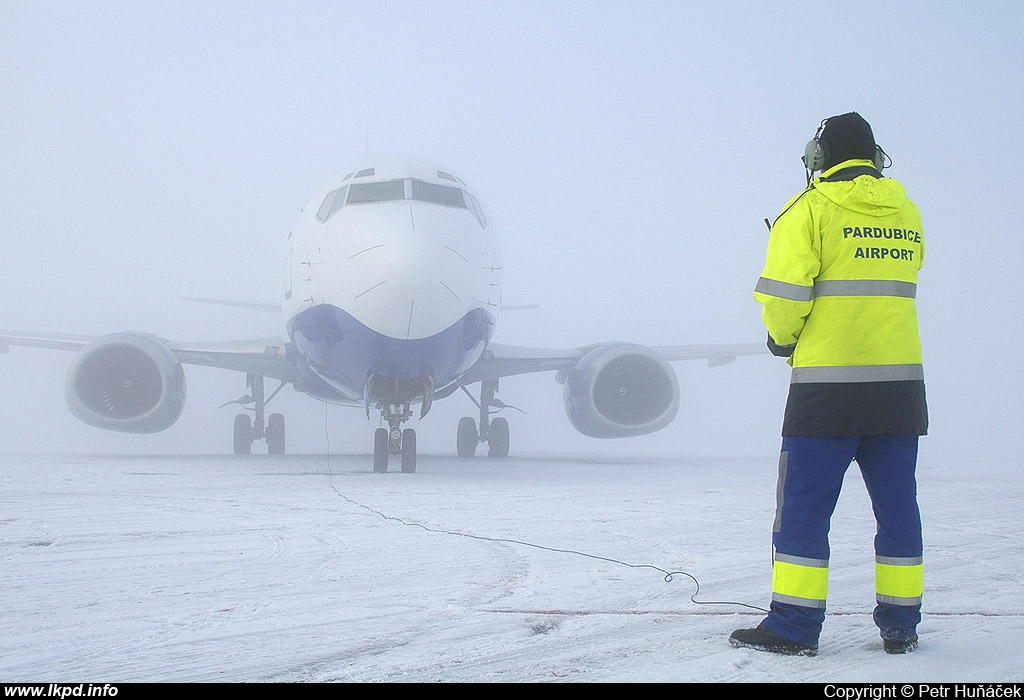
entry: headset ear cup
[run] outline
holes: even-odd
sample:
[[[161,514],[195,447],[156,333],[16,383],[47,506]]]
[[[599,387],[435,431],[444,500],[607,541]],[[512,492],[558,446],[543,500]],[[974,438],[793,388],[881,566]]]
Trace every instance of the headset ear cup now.
[[[817,138],[808,142],[805,148],[804,155],[804,163],[806,168],[812,172],[820,171],[827,159],[827,144]]]
[[[885,165],[885,152],[880,146],[876,145],[875,154],[874,153],[873,163],[874,167],[880,172],[884,169]]]

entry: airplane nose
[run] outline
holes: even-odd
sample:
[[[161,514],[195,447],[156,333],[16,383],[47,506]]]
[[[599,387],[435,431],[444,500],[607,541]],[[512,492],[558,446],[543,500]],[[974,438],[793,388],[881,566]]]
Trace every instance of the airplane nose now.
[[[453,249],[410,231],[405,240],[388,242],[367,251],[352,262],[377,270],[376,276],[363,280],[361,290],[354,295],[356,307],[367,325],[392,337],[407,339],[423,338],[442,332],[463,317],[474,305],[474,300],[467,295],[464,277],[469,262]]]

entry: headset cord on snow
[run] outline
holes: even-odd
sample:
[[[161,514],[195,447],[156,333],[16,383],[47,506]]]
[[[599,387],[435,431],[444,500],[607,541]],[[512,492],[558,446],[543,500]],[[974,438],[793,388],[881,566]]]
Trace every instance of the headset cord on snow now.
[[[670,571],[651,564],[635,564],[612,558],[569,549],[557,548],[516,539],[486,536],[433,527],[391,516],[348,497],[334,486],[330,457],[329,413],[328,415],[329,402],[324,398],[325,413],[324,425],[326,444],[326,460],[330,487],[340,498],[385,520],[434,533],[496,543],[512,544],[560,554],[570,554],[636,569],[649,569],[662,573],[664,582],[672,582],[675,576],[684,576],[693,581],[695,588],[694,592],[690,597],[690,601],[697,605],[722,605],[743,607],[766,613],[769,611],[761,607],[736,601],[702,601],[695,599],[700,591],[700,583],[696,577],[686,571]]]

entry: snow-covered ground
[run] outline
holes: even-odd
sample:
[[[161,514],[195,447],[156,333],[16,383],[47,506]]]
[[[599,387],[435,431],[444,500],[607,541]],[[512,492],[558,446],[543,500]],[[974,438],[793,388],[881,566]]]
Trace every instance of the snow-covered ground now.
[[[224,456],[0,455],[0,680],[45,682],[216,681],[628,681],[996,682],[1024,680],[1024,525],[1019,512],[1024,490],[1016,462],[963,460],[920,464],[919,479],[926,538],[926,603],[919,650],[904,656],[885,655],[870,619],[873,597],[872,517],[856,466],[852,467],[833,523],[830,609],[817,658],[783,657],[729,647],[730,630],[756,624],[768,599],[775,460],[604,456],[535,451],[504,460],[461,460],[447,454],[421,455],[418,474],[373,474],[366,455]]]

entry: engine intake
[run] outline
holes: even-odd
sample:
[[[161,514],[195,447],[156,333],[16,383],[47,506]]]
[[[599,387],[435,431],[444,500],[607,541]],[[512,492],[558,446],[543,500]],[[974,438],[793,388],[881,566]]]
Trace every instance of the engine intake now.
[[[119,432],[152,433],[165,430],[176,422],[182,412],[186,395],[186,382],[183,368],[165,343],[150,335],[126,332],[108,335],[96,339],[79,351],[69,368],[65,390],[66,401],[70,410],[79,420],[96,427]]]
[[[567,414],[573,426],[581,433],[594,438],[613,438],[643,435],[662,429],[675,418],[679,407],[679,386],[676,374],[663,357],[646,347],[627,343],[600,345],[584,355],[566,377],[563,398]]]

